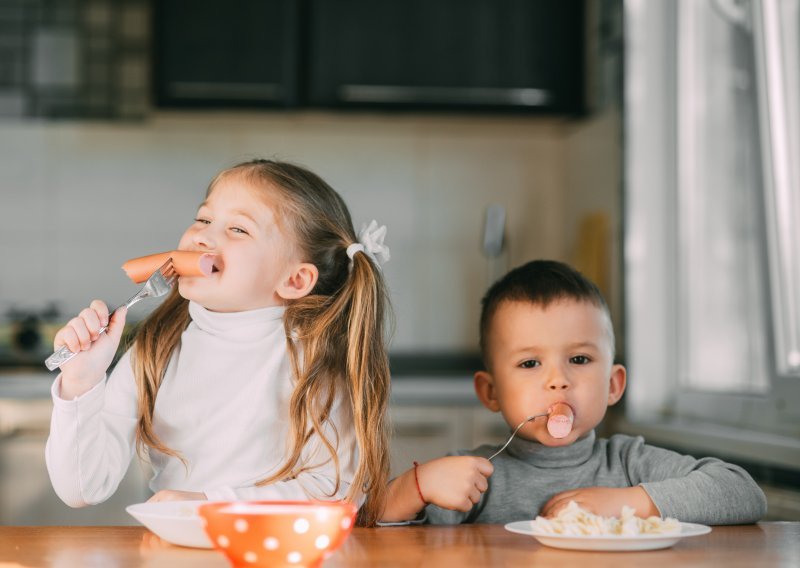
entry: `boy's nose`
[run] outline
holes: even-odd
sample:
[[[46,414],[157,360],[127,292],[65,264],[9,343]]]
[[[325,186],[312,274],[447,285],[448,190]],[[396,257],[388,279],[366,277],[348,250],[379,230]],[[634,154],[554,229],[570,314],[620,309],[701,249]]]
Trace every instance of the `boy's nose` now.
[[[569,388],[569,382],[567,379],[565,374],[559,370],[554,369],[549,375],[546,385],[546,388],[550,390],[563,390]]]

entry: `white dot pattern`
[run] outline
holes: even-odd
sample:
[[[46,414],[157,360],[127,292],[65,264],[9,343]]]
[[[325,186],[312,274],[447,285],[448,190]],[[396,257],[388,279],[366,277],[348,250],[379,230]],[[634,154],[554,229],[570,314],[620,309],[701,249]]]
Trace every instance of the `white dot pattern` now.
[[[291,552],[287,555],[287,562],[295,564],[300,562],[302,558],[302,556],[300,552],[295,551]]]
[[[316,548],[322,550],[328,547],[330,543],[330,538],[326,535],[321,535],[315,540],[315,544]]]
[[[304,534],[309,530],[310,524],[307,519],[301,518],[296,520],[293,527],[295,532],[299,534]]]
[[[342,529],[347,529],[349,528],[351,524],[351,519],[348,517],[346,517],[342,519],[341,524]]]
[[[263,544],[265,549],[270,550],[276,550],[279,546],[279,540],[273,537],[269,537],[265,539]]]
[[[249,563],[255,563],[258,561],[258,557],[255,552],[249,551],[244,553],[244,557],[245,561]]]
[[[234,527],[237,532],[244,533],[248,530],[248,526],[249,526],[246,520],[244,519],[237,519],[234,524]]]
[[[230,542],[228,538],[224,535],[220,535],[217,539],[217,542],[221,547],[226,548],[229,546]]]

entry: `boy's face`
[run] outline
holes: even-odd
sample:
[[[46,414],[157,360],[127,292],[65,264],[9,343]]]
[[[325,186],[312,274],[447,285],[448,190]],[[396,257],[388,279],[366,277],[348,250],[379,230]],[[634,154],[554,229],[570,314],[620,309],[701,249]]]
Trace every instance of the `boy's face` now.
[[[559,300],[544,308],[528,302],[505,301],[499,305],[490,323],[487,345],[490,370],[475,373],[476,393],[483,404],[492,411],[500,411],[511,429],[531,415],[546,413],[553,404],[563,401],[573,409],[574,417],[572,429],[568,436],[558,439],[548,434],[546,417],[538,418],[522,427],[517,436],[549,446],[569,445],[596,427],[604,416],[608,406],[616,403],[624,392],[626,373],[623,366],[613,364],[610,323],[604,311],[590,303],[571,300]]]

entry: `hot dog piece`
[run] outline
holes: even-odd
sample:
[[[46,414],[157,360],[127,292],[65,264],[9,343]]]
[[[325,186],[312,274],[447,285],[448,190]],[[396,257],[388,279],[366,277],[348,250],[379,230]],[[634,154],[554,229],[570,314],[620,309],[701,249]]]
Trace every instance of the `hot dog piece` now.
[[[179,276],[207,276],[212,273],[214,265],[214,255],[195,251],[179,251],[175,250],[136,258],[126,261],[122,267],[130,279],[137,283],[141,283],[146,280],[171,257],[174,267]]]
[[[569,405],[560,402],[555,404],[549,409],[549,413],[547,425],[548,432],[555,438],[564,438],[571,432],[574,416],[572,409]]]

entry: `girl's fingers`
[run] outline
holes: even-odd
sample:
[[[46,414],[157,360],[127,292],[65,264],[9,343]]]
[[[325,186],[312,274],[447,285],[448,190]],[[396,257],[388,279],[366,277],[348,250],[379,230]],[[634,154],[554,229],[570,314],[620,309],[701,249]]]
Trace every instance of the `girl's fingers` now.
[[[488,488],[488,482],[486,478],[478,475],[478,479],[476,479],[475,485],[478,490],[482,493],[486,491]]]
[[[127,310],[124,305],[118,308],[111,317],[107,333],[111,337],[116,341],[120,339],[123,331],[126,319]]]
[[[56,351],[65,344],[71,352],[75,353],[80,351],[80,343],[76,333],[71,327],[66,326],[57,332],[54,338],[54,351]]]
[[[77,340],[77,348],[73,350],[72,346],[70,347],[73,352],[76,352],[88,349],[91,344],[91,339],[89,330],[81,317],[76,317],[68,322],[67,327],[71,328]]]
[[[89,308],[95,311],[98,317],[102,327],[108,325],[109,321],[109,311],[107,306],[102,300],[94,299],[90,304]]]
[[[97,312],[91,308],[86,308],[80,312],[79,316],[83,321],[89,334],[90,341],[95,341],[99,336],[99,330],[103,325]]]

